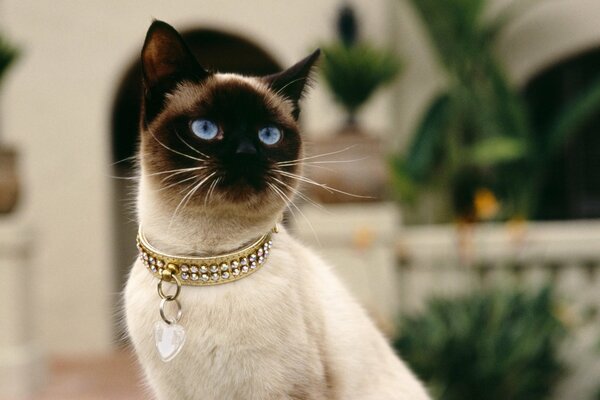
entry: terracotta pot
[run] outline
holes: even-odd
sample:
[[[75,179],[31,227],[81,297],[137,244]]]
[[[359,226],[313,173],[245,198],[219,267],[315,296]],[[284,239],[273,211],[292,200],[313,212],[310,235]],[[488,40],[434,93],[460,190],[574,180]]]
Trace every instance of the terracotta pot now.
[[[0,214],[7,214],[13,211],[17,203],[19,195],[19,182],[17,170],[17,153],[15,149],[4,147],[0,147]]]
[[[311,141],[306,151],[308,157],[315,155],[338,152],[335,154],[306,160],[304,174],[311,179],[335,189],[363,197],[355,197],[336,192],[330,192],[324,189],[308,184],[304,185],[303,190],[308,193],[311,198],[323,203],[343,203],[380,201],[384,198],[388,185],[388,170],[385,160],[386,154],[380,139],[355,128],[348,128],[328,138]]]

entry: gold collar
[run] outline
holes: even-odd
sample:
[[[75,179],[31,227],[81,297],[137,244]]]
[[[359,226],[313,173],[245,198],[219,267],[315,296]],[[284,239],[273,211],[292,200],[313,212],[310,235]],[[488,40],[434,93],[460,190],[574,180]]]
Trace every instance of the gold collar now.
[[[207,286],[222,284],[235,281],[250,275],[258,270],[265,263],[272,245],[271,232],[264,235],[248,246],[238,251],[222,255],[210,257],[176,256],[160,252],[149,243],[140,226],[137,237],[137,246],[140,252],[140,258],[143,263],[154,276],[162,280],[166,276],[174,275],[182,285]],[[273,232],[278,231],[274,227]]]

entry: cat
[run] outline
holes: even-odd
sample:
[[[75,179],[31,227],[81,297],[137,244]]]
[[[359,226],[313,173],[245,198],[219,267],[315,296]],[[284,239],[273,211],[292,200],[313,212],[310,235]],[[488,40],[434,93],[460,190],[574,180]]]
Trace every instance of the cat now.
[[[162,361],[155,346],[154,325],[158,318],[157,278],[140,259],[133,264],[124,294],[127,331],[150,388],[158,400],[302,400],[424,400],[429,398],[423,386],[399,358],[324,261],[281,228],[273,234],[269,257],[260,270],[234,282],[206,287],[183,286],[178,299],[184,312],[179,324],[185,328],[186,339],[178,355],[169,362]],[[140,124],[138,215],[141,228],[153,247],[168,254],[208,256],[231,252],[248,245],[275,227],[301,178],[302,142],[298,125],[300,103],[319,55],[318,50],[285,71],[262,78],[206,71],[196,60],[176,30],[165,22],[154,21],[148,31],[142,52],[143,83],[144,87]]]

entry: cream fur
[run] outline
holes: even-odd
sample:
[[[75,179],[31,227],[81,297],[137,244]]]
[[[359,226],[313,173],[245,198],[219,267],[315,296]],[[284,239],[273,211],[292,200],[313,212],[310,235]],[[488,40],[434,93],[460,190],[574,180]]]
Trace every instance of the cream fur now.
[[[159,319],[156,280],[138,260],[134,265],[125,291],[126,317],[128,331],[149,384],[158,400],[266,400],[270,399],[343,400],[422,400],[429,399],[421,384],[395,355],[380,333],[322,260],[283,231],[273,236],[274,245],[268,260],[262,269],[249,277],[233,283],[211,287],[183,287],[180,297],[184,315],[180,323],[186,330],[187,339],[181,353],[169,363],[163,363],[158,356],[153,340],[153,323]],[[165,228],[171,216],[171,210],[161,205],[142,173],[139,196],[139,218],[150,240],[164,251],[176,253],[226,251],[238,248],[265,232],[277,220],[277,211],[252,219],[245,213],[237,214],[231,210],[219,212],[217,217],[195,214],[188,224],[178,224],[167,234]]]
[[[186,332],[186,343],[178,356],[168,363],[161,362],[154,344],[154,323],[159,320],[157,281],[138,260],[133,266],[125,292],[125,309],[128,332],[144,371],[148,383],[158,400],[427,400],[428,396],[420,383],[396,356],[361,308],[319,257],[283,231],[273,236],[273,247],[265,265],[253,275],[235,282],[212,287],[183,287],[179,299],[183,308],[182,325]],[[180,199],[167,199],[160,190],[160,179],[150,179],[146,174],[143,153],[138,197],[138,219],[152,245],[167,253],[202,255],[229,252],[244,246],[269,230],[277,221],[285,206],[275,194],[267,194],[249,200],[247,206],[227,203],[217,192],[206,205],[202,201],[183,207],[173,220],[173,212]],[[200,96],[203,88],[183,84],[167,101],[166,112],[183,112]],[[260,81],[235,75],[218,74],[203,85],[219,84],[232,79],[243,80],[259,91],[269,91]],[[291,114],[291,103],[272,93],[268,99],[285,114]],[[150,140],[144,134],[141,141]]]

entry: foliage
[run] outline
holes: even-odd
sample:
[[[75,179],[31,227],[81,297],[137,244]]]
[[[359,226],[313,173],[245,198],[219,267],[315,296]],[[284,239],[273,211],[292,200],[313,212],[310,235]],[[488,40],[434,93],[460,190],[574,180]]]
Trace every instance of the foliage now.
[[[573,136],[577,131],[600,107],[600,79],[558,114],[545,132],[532,132],[528,111],[522,98],[507,80],[493,51],[493,45],[505,26],[527,2],[517,2],[493,18],[484,13],[488,0],[459,0],[450,2],[434,0],[411,0],[428,32],[439,61],[447,75],[447,88],[430,105],[416,130],[406,155],[394,162],[394,169],[403,185],[396,187],[405,200],[416,200],[419,193],[436,184],[446,185],[456,195],[460,195],[454,186],[459,182],[464,183],[470,176],[475,178],[471,186],[480,185],[500,196],[504,212],[499,218],[533,217],[543,181],[551,159]],[[477,215],[462,215],[458,217],[477,220]],[[468,199],[473,209],[474,199],[470,194]],[[467,192],[474,193],[480,188],[472,187]]]
[[[400,333],[394,344],[401,355],[428,385],[435,398],[441,400],[485,399],[490,400],[539,400],[547,397],[564,371],[564,367],[557,354],[559,345],[566,332],[564,327],[553,313],[555,305],[551,290],[546,288],[536,293],[497,290],[472,294],[464,298],[431,300],[424,314],[404,318],[401,322]]]
[[[16,47],[14,47],[4,38],[0,35],[0,82],[9,68],[17,58],[19,54],[19,52]]]
[[[394,53],[376,48],[369,44],[358,40],[358,24],[351,8],[347,6],[340,11],[338,23],[338,41],[321,47],[324,55],[321,65],[321,73],[334,98],[347,111],[349,123],[355,123],[355,116],[358,110],[372,95],[378,88],[392,81],[400,71],[400,62]]]

